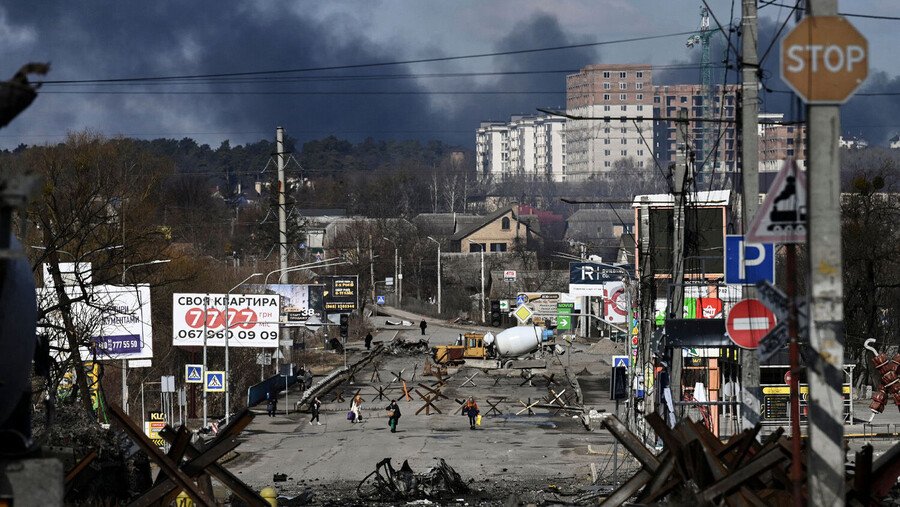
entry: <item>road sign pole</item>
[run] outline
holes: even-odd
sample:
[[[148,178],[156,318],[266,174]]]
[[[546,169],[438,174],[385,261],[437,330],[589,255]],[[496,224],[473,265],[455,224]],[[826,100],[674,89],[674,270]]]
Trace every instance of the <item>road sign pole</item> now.
[[[809,224],[808,245],[810,273],[810,294],[809,317],[810,343],[816,362],[809,366],[809,419],[810,449],[807,468],[809,475],[809,505],[843,505],[845,497],[843,427],[843,398],[842,394],[844,347],[843,327],[840,202],[840,170],[839,135],[841,131],[839,105],[808,104],[807,111],[809,138]],[[832,16],[837,14],[837,0],[810,0],[809,15]]]
[[[792,436],[792,448],[791,477],[793,484],[794,505],[802,507],[803,503],[802,468],[803,461],[801,441],[799,402],[799,381],[800,375],[797,306],[795,301],[796,249],[795,244],[787,244],[786,249],[786,289],[788,300],[788,316],[790,375],[790,413]]]

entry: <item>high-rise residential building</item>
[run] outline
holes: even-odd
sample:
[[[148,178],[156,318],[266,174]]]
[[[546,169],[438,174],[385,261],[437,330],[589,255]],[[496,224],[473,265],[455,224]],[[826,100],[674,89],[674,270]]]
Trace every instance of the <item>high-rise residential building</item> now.
[[[522,177],[556,181],[564,181],[566,158],[566,120],[560,117],[529,115],[515,115],[507,122],[482,122],[476,133],[476,166],[479,177],[501,181],[506,179]]]
[[[708,109],[711,118],[703,118],[706,95],[701,85],[694,84],[664,85],[654,87],[653,110],[653,117],[674,120],[659,120],[654,123],[654,155],[660,164],[676,162],[677,127],[675,120],[679,110],[686,109],[688,118],[697,118],[716,121],[690,121],[687,133],[689,146],[693,149],[695,172],[700,173],[710,173],[714,175],[733,173],[737,170],[738,148],[736,141],[736,133],[739,127],[735,123],[738,85],[714,85],[710,93],[712,104]]]
[[[802,170],[806,167],[806,125],[783,125],[783,113],[761,113],[759,117],[758,133],[759,137],[759,172],[776,172],[780,170],[787,159],[792,158]]]
[[[652,129],[653,101],[652,66],[648,64],[600,64],[587,66],[576,74],[567,75],[567,115],[587,119],[569,119],[567,126],[567,148],[566,181],[586,180],[597,173],[612,172],[618,160],[631,160],[636,168],[648,168],[652,157]]]

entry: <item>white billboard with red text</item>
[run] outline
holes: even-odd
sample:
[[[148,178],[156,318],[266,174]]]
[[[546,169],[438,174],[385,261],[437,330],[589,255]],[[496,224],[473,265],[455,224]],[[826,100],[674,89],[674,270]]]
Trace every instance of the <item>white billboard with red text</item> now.
[[[173,294],[173,346],[203,346],[205,333],[207,346],[224,347],[226,340],[226,314],[228,331],[228,347],[277,348],[279,340],[280,295],[230,294]]]

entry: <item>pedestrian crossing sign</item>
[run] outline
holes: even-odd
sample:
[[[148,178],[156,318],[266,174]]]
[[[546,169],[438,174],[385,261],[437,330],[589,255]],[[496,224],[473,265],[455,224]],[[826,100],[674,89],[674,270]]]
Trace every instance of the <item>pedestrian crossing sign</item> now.
[[[626,368],[630,366],[630,362],[628,356],[622,355],[613,355],[612,358],[613,367],[626,367]]]
[[[221,371],[210,371],[206,372],[205,391],[210,392],[225,392],[225,372]]]
[[[186,364],[185,367],[185,383],[203,383],[203,365],[193,364]]]
[[[377,299],[377,304],[385,304],[385,296],[378,296]]]

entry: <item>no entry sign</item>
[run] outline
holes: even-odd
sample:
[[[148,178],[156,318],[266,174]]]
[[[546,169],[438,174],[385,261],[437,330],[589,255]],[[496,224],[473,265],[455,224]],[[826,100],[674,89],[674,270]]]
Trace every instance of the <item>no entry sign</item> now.
[[[757,299],[746,299],[737,303],[728,314],[726,325],[726,331],[731,340],[740,347],[748,349],[757,349],[760,340],[776,325],[774,313]]]

